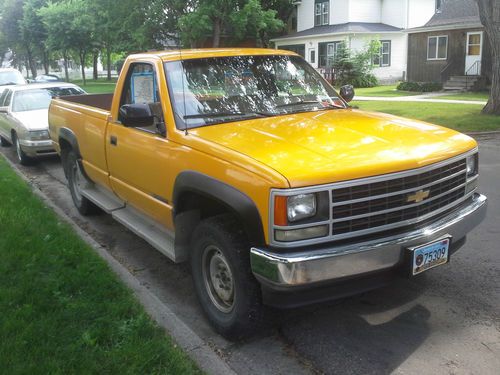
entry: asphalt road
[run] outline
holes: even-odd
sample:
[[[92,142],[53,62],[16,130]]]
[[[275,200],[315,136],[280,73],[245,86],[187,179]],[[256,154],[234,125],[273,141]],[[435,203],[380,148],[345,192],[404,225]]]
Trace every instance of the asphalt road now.
[[[336,302],[283,312],[275,329],[260,334],[248,341],[231,343],[214,333],[204,318],[193,292],[189,269],[186,265],[175,265],[139,238],[106,215],[83,217],[74,210],[58,158],[47,158],[30,167],[19,167],[32,182],[42,190],[83,229],[108,249],[110,253],[175,312],[201,337],[206,340],[235,371],[244,374],[299,374],[306,373],[345,374],[426,374],[500,374],[500,135],[478,136],[480,144],[480,190],[489,197],[488,217],[482,225],[469,235],[466,245],[453,256],[449,264],[439,267],[411,280],[404,279],[388,287]],[[0,150],[11,160],[15,160],[13,148],[4,148]]]

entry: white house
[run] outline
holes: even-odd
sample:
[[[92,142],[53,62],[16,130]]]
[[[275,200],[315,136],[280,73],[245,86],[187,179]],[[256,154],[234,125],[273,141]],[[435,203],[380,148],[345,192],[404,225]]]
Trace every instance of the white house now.
[[[382,44],[380,56],[374,58],[374,63],[378,66],[374,69],[374,73],[380,81],[395,81],[404,77],[406,73],[407,59],[407,34],[403,30],[411,28],[422,26],[440,9],[441,0],[297,0],[295,4],[297,15],[297,31],[291,34],[273,39],[276,48],[292,50],[302,55],[316,68],[322,68],[330,66],[340,43],[344,41],[352,51],[363,49],[372,40],[380,40]]]

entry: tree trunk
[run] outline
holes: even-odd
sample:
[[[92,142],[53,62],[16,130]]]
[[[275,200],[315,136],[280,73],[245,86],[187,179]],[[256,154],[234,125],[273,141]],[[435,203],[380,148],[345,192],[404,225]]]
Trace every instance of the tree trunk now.
[[[64,52],[63,57],[64,62],[64,66],[65,78],[66,82],[69,82],[68,64],[68,57],[67,52]]]
[[[49,74],[49,55],[48,51],[44,50],[43,53],[43,65],[45,74]]]
[[[94,80],[98,80],[98,60],[99,54],[98,52],[94,52],[93,55],[93,78]]]
[[[37,75],[36,63],[33,60],[32,52],[30,48],[26,48],[27,52],[27,56],[29,65],[29,69],[31,70],[32,78],[35,79]]]
[[[500,2],[497,0],[477,0],[481,22],[484,27],[490,43],[492,59],[492,79],[490,96],[486,106],[483,108],[482,113],[487,114],[493,114],[500,115]]]
[[[79,55],[80,59],[81,71],[83,84],[84,86],[86,85],[85,68],[85,62],[86,52],[84,51],[80,51]]]
[[[212,45],[214,48],[218,48],[220,45],[221,26],[222,22],[221,19],[217,18],[214,20],[213,31],[213,38]]]
[[[106,55],[107,61],[106,60],[107,70],[107,80],[110,81],[111,81],[111,48],[108,44],[106,51]]]

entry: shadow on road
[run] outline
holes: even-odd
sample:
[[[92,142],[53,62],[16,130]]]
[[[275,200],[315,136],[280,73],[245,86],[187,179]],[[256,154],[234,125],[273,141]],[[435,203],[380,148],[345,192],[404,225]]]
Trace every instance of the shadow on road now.
[[[306,308],[284,313],[284,323],[280,329],[282,336],[292,345],[296,352],[311,361],[319,371],[329,374],[369,374],[390,373],[409,357],[427,338],[430,331],[428,323],[430,312],[423,306],[414,302],[423,290],[409,280],[402,279],[400,283],[356,297],[342,300],[332,304]]]

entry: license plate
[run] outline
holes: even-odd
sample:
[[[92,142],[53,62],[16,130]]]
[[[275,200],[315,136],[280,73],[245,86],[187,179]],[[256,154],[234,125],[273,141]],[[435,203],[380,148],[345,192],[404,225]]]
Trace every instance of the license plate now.
[[[430,243],[408,249],[412,252],[412,275],[416,275],[435,267],[442,265],[448,262],[448,252],[450,241],[450,236]]]

